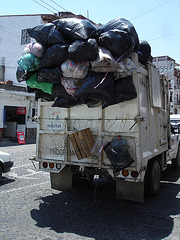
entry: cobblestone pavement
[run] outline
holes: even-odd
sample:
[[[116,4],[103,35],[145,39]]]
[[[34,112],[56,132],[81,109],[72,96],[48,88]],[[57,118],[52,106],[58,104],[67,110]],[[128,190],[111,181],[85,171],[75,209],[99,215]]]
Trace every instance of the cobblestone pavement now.
[[[2,181],[0,184],[0,240],[7,240],[86,240],[158,240],[162,239],[169,240],[180,240],[180,170],[174,170],[169,166],[162,176],[161,189],[158,195],[151,199],[147,199],[144,204],[127,201],[120,201],[116,199],[114,191],[114,184],[100,180],[94,182],[92,186],[88,189],[81,189],[77,188],[70,192],[61,192],[50,189],[49,174],[37,171],[29,159],[35,152],[35,144],[18,145],[17,143],[9,141],[0,142],[0,149],[11,154],[14,165],[10,172],[3,175]],[[36,162],[35,167],[38,167]]]

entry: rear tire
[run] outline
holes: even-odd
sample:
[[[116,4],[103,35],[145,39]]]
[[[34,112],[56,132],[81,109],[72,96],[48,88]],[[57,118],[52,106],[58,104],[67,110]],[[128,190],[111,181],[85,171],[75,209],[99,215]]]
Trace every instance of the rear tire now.
[[[160,188],[161,172],[160,166],[159,162],[155,159],[155,160],[149,162],[148,165],[145,176],[145,195],[148,196],[154,196],[158,193]]]
[[[177,155],[175,159],[172,159],[172,166],[175,170],[176,169],[180,168],[180,147],[179,145]]]

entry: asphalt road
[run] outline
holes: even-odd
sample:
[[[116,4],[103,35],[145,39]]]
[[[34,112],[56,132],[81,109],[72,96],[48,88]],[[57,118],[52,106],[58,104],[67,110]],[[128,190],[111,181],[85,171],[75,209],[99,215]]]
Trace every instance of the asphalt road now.
[[[167,170],[163,173],[160,192],[156,197],[146,200],[144,204],[127,201],[121,201],[116,199],[114,186],[111,182],[100,180],[94,180],[93,185],[88,189],[75,188],[72,192],[61,192],[50,189],[49,173],[39,172],[37,164],[33,165],[29,158],[35,154],[35,144],[17,145],[19,144],[9,141],[0,142],[0,149],[11,154],[14,165],[10,172],[3,175],[3,178],[0,184],[0,240],[26,240],[90,240],[158,240],[162,239],[171,240],[180,240],[180,170],[173,170],[169,165]]]

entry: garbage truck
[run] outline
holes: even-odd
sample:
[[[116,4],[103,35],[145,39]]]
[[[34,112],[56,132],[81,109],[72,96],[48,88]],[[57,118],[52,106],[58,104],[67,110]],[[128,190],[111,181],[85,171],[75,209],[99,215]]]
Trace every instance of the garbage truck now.
[[[109,178],[116,182],[116,195],[118,199],[122,199],[143,202],[146,195],[153,196],[157,194],[160,188],[161,174],[167,167],[167,163],[172,163],[174,168],[180,167],[179,133],[172,134],[170,123],[170,111],[168,81],[164,75],[160,76],[156,67],[150,62],[144,65],[139,62],[137,53],[133,52],[131,55],[131,60],[136,66],[136,70],[132,75],[132,79],[137,93],[137,97],[103,108],[100,106],[90,108],[85,104],[83,104],[68,108],[58,107],[52,107],[53,102],[39,99],[36,119],[37,123],[36,154],[33,160],[39,162],[39,170],[50,173],[51,188],[61,191],[70,191],[74,185],[87,186],[92,183],[94,176]]]

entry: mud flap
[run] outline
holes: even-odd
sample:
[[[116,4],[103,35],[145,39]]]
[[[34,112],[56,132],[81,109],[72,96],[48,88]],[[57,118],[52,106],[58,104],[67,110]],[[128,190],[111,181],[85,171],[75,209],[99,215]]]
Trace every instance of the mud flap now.
[[[52,189],[63,191],[71,191],[72,189],[72,175],[71,168],[69,166],[65,166],[63,170],[59,173],[55,173],[51,172],[50,174],[51,186]]]
[[[143,203],[144,201],[144,182],[132,182],[124,181],[123,179],[120,179],[116,180],[116,195],[118,199],[121,199],[134,201]]]

